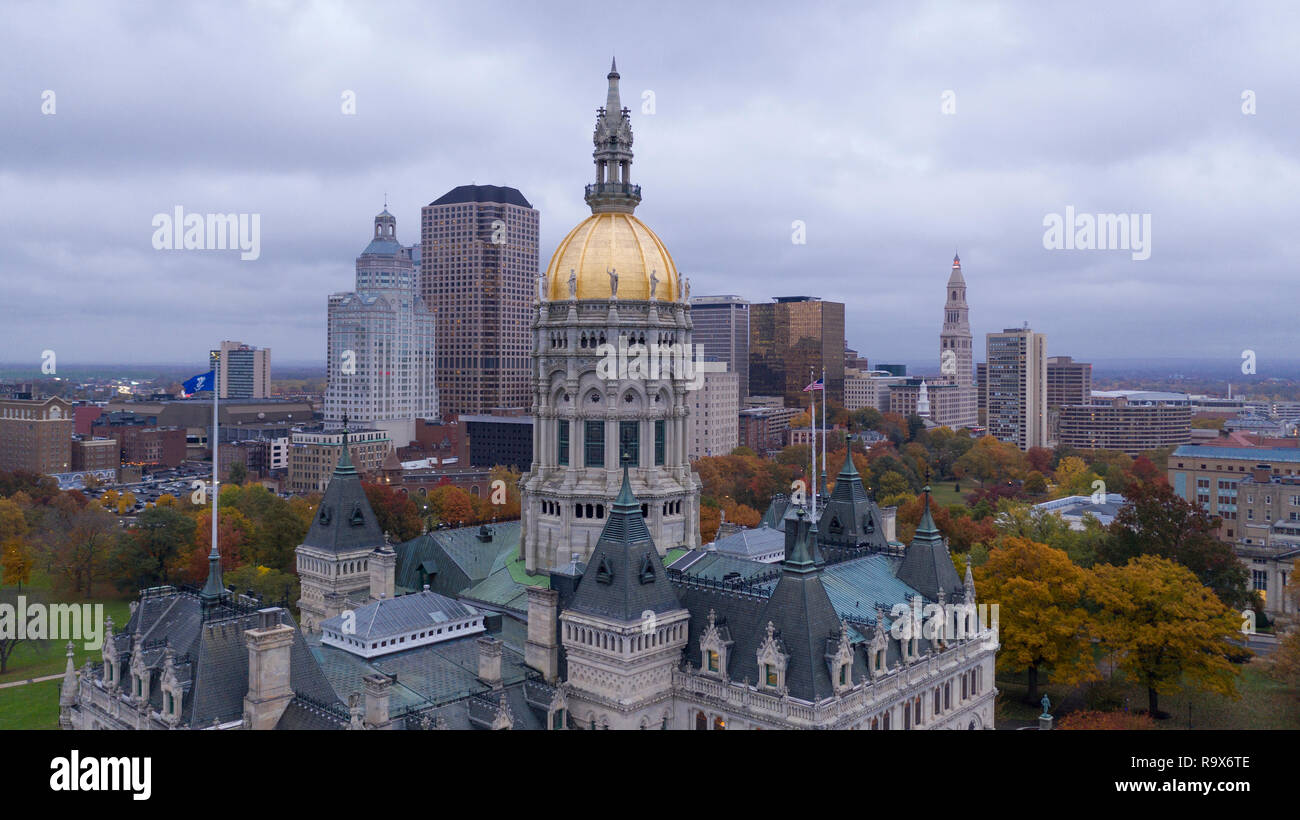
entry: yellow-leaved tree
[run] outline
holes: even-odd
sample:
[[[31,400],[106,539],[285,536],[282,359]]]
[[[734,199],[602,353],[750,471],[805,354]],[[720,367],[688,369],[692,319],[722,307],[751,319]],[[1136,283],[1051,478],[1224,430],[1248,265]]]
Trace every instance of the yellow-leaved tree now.
[[[1149,714],[1158,719],[1166,716],[1158,710],[1158,695],[1175,691],[1183,685],[1235,698],[1237,670],[1228,657],[1242,650],[1229,641],[1238,633],[1241,619],[1188,569],[1164,558],[1146,555],[1133,558],[1124,566],[1098,565],[1093,571],[1088,594],[1099,610],[1094,620],[1094,633],[1108,651],[1119,655],[1119,667],[1130,680],[1148,689]]]
[[[1001,648],[997,657],[997,667],[1004,672],[1026,672],[1028,680],[1027,702],[1038,704],[1039,673],[1047,667],[1055,684],[1072,685],[1099,677],[1089,638],[1090,616],[1084,605],[1089,573],[1071,562],[1064,550],[1019,537],[1004,537],[990,550],[987,561],[974,570],[980,603],[997,604]]]

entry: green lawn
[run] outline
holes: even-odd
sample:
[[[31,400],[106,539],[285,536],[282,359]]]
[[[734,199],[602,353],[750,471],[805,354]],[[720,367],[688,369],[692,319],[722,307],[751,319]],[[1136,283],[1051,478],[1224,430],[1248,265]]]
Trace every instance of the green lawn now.
[[[0,684],[63,672],[66,664],[66,641],[49,641],[42,643],[23,641],[15,647],[9,659],[6,672],[0,676]],[[126,601],[104,600],[92,602],[104,604],[104,619],[113,618],[115,630],[120,632],[125,626],[129,617],[129,606]],[[74,641],[74,662],[79,669],[88,656],[94,661],[98,661],[102,652],[98,649],[91,651],[86,650],[83,642]],[[0,690],[0,700],[10,690]]]
[[[1257,661],[1239,667],[1241,674],[1236,681],[1239,698],[1233,699],[1210,693],[1185,690],[1160,695],[1160,709],[1171,716],[1157,723],[1157,728],[1167,730],[1187,730],[1190,715],[1191,729],[1300,729],[1300,690],[1286,687],[1264,674],[1262,664]],[[1127,707],[1133,711],[1144,710],[1148,704],[1146,690],[1129,683],[1117,675],[1113,682],[1104,681],[1080,687],[1040,686],[1052,701],[1051,713],[1058,719],[1078,709],[1118,710]],[[999,676],[997,682],[1000,692],[997,705],[997,721],[1007,729],[1035,721],[1041,709],[1022,702],[1027,689],[1022,675],[1015,678]]]
[[[960,504],[965,505],[965,495],[977,489],[978,484],[972,481],[958,482],[954,480],[936,481],[931,486],[932,499],[935,503],[944,507],[954,504]],[[955,483],[961,483],[962,493],[955,492],[954,487]]]
[[[0,730],[35,729],[58,729],[60,681],[56,680],[39,683],[17,686],[0,689]]]
[[[0,729],[58,729],[58,702],[61,680],[43,682],[0,688]],[[14,649],[9,659],[6,672],[0,676],[0,683],[7,683],[63,673],[66,665],[65,641],[48,641],[43,643],[21,642]],[[116,630],[122,631],[129,617],[129,603],[124,600],[98,598],[87,601],[78,599],[77,603],[99,603],[104,605],[104,617],[113,619]],[[30,584],[24,585],[24,590],[39,590],[48,602],[66,603],[74,601],[51,594],[51,580],[41,572],[35,570]],[[101,649],[87,650],[83,641],[74,641],[74,662],[79,669],[87,658],[97,662],[101,656]]]

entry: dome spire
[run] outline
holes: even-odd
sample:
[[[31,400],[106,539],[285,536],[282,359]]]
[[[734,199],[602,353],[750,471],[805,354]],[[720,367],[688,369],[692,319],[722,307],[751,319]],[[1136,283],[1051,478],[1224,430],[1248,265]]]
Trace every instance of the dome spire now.
[[[597,110],[597,119],[593,140],[593,160],[596,167],[596,183],[586,187],[586,200],[594,213],[632,213],[640,200],[640,187],[630,184],[630,168],[633,156],[632,147],[633,140],[629,109],[622,106],[619,87],[620,76],[617,70],[616,61],[612,58],[605,106]]]

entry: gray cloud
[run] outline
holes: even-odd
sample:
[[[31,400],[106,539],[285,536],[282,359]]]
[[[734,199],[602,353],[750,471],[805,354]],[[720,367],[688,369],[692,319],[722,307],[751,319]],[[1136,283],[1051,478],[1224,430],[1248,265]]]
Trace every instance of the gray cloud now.
[[[1300,163],[1295,136],[1300,99],[1293,37],[1300,11],[1283,3],[1191,10],[1186,5],[1114,3],[1059,8],[1030,4],[923,4],[874,9],[839,3],[810,10],[783,5],[438,4],[22,5],[10,9],[0,41],[0,106],[7,127],[0,141],[0,359],[37,362],[43,348],[58,349],[62,361],[195,361],[222,337],[272,346],[279,360],[323,360],[326,295],[351,287],[354,262],[386,191],[403,241],[418,240],[418,207],[467,181],[514,185],[541,210],[543,261],[585,212],[580,189],[590,176],[590,131],[610,54],[616,51],[636,134],[634,179],[645,186],[640,216],[660,234],[698,293],[730,292],[756,299],[802,292],[848,303],[849,343],[874,360],[915,360],[934,356],[950,252],[962,251],[976,335],[1025,321],[1049,334],[1049,351],[1085,357],[1197,355],[1235,360],[1244,346],[1272,356],[1293,355],[1297,342],[1292,279]],[[262,258],[241,263],[236,253],[154,251],[149,220],[179,204],[193,212],[260,212]],[[1044,251],[1042,219],[1071,205],[1081,212],[1151,213],[1154,245],[1150,260],[1135,263],[1125,251]],[[39,113],[44,89],[57,92],[57,115]],[[357,116],[339,113],[344,89],[357,94]],[[789,243],[795,219],[807,223],[808,244]],[[1257,115],[1240,113],[1244,88],[1257,94]],[[956,115],[939,112],[944,90],[956,92]],[[655,114],[639,112],[646,90],[654,92]]]

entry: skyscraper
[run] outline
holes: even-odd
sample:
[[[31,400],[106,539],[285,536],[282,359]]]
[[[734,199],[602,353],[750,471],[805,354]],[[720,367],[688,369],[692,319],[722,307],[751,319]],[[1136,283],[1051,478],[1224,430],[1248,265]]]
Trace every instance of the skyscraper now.
[[[978,398],[974,384],[972,336],[969,319],[969,307],[966,300],[966,283],[963,276],[959,257],[955,255],[946,289],[944,319],[940,337],[940,382],[957,386],[945,404],[951,415],[940,415],[937,411],[934,422],[953,428],[972,427],[978,425]]]
[[[999,333],[987,333],[987,425],[989,433],[1001,440],[1014,443],[1023,450],[1047,446],[1048,438],[1046,357],[1046,336],[1024,327],[1006,329]]]
[[[346,415],[351,426],[385,430],[398,448],[415,439],[415,419],[437,419],[440,410],[435,374],[435,317],[422,301],[417,290],[415,267],[417,248],[402,246],[396,238],[395,219],[386,209],[375,218],[373,239],[356,260],[356,291],[330,295],[327,346],[327,387],[324,410],[327,427],[338,428]]]
[[[691,297],[691,313],[694,326],[693,336],[695,343],[703,348],[705,355],[726,363],[728,370],[739,375],[740,397],[742,403],[749,394],[750,303],[741,297],[733,295]]]
[[[815,296],[776,297],[773,302],[752,304],[750,314],[750,393],[754,395],[782,395],[787,406],[799,406],[807,401],[803,391],[810,381],[821,377],[824,368],[827,394],[840,403],[844,401],[845,307],[843,303],[823,301]]]
[[[222,341],[219,350],[210,350],[210,364],[216,375],[215,382],[221,398],[265,398],[270,396],[271,369],[270,364],[271,348],[258,348],[236,341]]]
[[[487,413],[499,410],[527,411],[531,401],[529,368],[531,307],[538,270],[538,213],[517,189],[488,185],[460,185],[422,209],[420,294],[436,315],[438,337],[437,372],[441,411],[447,416]]]

